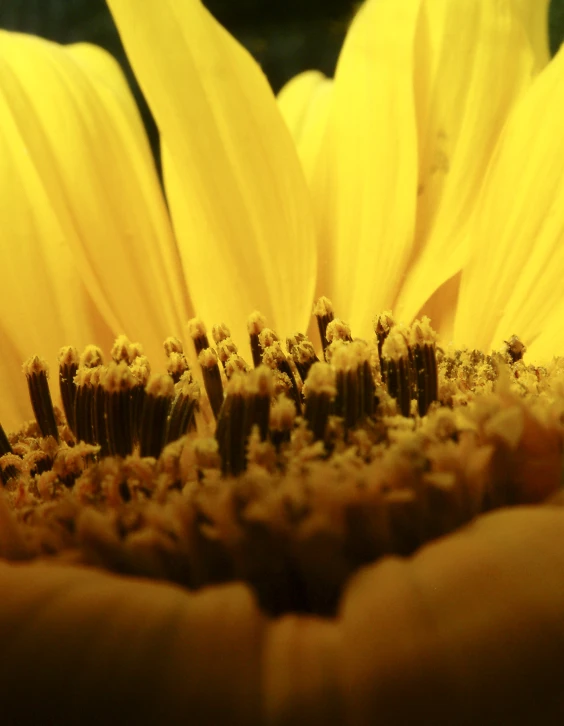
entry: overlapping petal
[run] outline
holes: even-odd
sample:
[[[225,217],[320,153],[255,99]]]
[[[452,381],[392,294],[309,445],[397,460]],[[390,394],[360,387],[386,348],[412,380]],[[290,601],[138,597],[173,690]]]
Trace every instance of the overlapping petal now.
[[[11,313],[3,317],[3,329],[22,359],[33,353],[55,355],[60,344],[106,343],[110,333],[124,332],[142,339],[150,353],[157,356],[163,338],[172,331],[180,332],[181,318],[186,314],[185,297],[174,260],[174,241],[143,127],[117,64],[99,49],[82,46],[69,49],[33,37],[2,32],[0,36],[0,125],[3,240],[1,257],[4,268],[17,273],[6,276],[2,288],[2,309]]]
[[[146,0],[142,7],[134,0],[108,0],[135,72],[157,120],[162,139],[165,182],[174,224],[181,248],[183,269],[197,313],[211,323],[225,320],[238,340],[246,337],[245,320],[248,313],[258,306],[282,334],[305,327],[309,316],[315,278],[315,247],[310,199],[294,146],[264,75],[246,51],[215,21],[198,0]]]
[[[279,107],[297,146],[298,152],[307,180],[311,184],[318,162],[328,118],[333,86],[333,81],[317,71],[306,71],[292,79],[282,88],[277,97]]]
[[[350,28],[338,63],[326,131],[321,152],[324,157],[312,184],[320,235],[319,290],[332,297],[339,314],[348,321],[359,335],[370,335],[371,319],[375,311],[389,307],[397,291],[411,252],[414,231],[417,178],[417,133],[412,81],[415,37],[420,1],[369,0],[361,8]]]
[[[507,336],[517,333],[528,346],[543,335],[546,325],[562,307],[564,296],[562,288],[562,271],[564,267],[564,139],[564,54],[562,50],[537,79],[530,90],[515,108],[504,130],[490,167],[468,235],[473,256],[463,273],[455,329],[456,340],[483,349],[500,345]]]
[[[540,57],[540,29],[544,18],[544,36],[546,45],[548,3],[544,0],[475,0],[423,0],[417,33],[414,73],[419,145],[419,178],[414,253],[396,308],[399,317],[408,320],[417,315],[426,300],[446,281],[461,270],[469,252],[465,230],[492,154],[506,119],[514,104],[529,87],[542,63]]]

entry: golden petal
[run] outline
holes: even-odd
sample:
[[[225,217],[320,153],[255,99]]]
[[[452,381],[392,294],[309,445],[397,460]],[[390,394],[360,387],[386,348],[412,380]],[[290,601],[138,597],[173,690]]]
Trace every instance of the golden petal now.
[[[414,75],[419,135],[419,182],[414,252],[405,284],[396,307],[398,317],[409,320],[416,316],[426,301],[442,284],[459,272],[467,259],[468,247],[465,231],[492,154],[506,119],[513,106],[529,87],[538,69],[537,59],[529,38],[523,31],[522,13],[527,5],[532,17],[532,5],[521,0],[477,0],[473,3],[462,0],[424,0],[418,29]],[[542,5],[546,12],[546,2],[536,4],[535,20]]]
[[[133,0],[110,0],[109,4],[133,66],[159,126],[162,138],[165,181],[176,234],[179,240],[184,272],[196,311],[209,325],[223,321],[229,326],[237,343],[247,338],[246,316],[259,307],[282,335],[307,326],[315,281],[316,254],[311,203],[296,151],[264,75],[251,56],[215,21],[198,0],[147,0],[141,5]]]
[[[33,37],[3,32],[1,36],[0,94],[3,155],[2,193],[3,219],[13,243],[4,253],[10,269],[19,271],[3,294],[20,301],[9,333],[22,353],[32,344],[36,353],[55,354],[60,345],[72,343],[80,346],[93,339],[90,321],[93,305],[84,291],[85,284],[100,314],[115,334],[122,332],[143,341],[149,355],[159,354],[164,336],[179,331],[187,310],[171,228],[143,127],[117,63],[100,49],[86,46],[64,47]],[[25,322],[31,315],[35,322]]]
[[[371,321],[375,311],[390,307],[396,296],[412,246],[414,228],[417,179],[417,133],[413,92],[414,41],[420,2],[389,0],[369,0],[361,8],[351,26],[338,62],[319,170],[314,176],[312,188],[324,255],[320,257],[319,290],[332,298],[339,315],[350,323],[355,333],[361,336],[371,334]]]
[[[317,71],[306,71],[293,78],[282,88],[277,97],[279,108],[294,139],[303,168],[307,179],[310,184],[317,165],[329,114],[332,95],[333,81]]]
[[[564,52],[561,51],[539,76],[529,91],[516,107],[505,128],[490,167],[472,224],[468,232],[473,256],[463,273],[454,334],[458,341],[486,349],[493,345],[498,347],[508,335],[517,334],[528,346],[541,335],[563,301],[564,247],[561,236],[564,225],[564,188],[562,172],[564,165]]]

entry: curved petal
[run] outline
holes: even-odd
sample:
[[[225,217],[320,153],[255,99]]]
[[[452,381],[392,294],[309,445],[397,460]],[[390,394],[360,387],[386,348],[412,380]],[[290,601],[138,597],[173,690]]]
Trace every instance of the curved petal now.
[[[84,295],[85,284],[98,310],[114,334],[124,332],[143,341],[149,356],[162,355],[162,339],[172,332],[179,332],[187,311],[172,233],[143,127],[117,64],[99,49],[85,46],[66,48],[32,37],[3,32],[0,36],[0,110],[3,151],[2,196],[4,230],[13,244],[2,250],[7,269],[18,270],[29,282],[18,291],[4,290],[3,294],[23,297],[18,313],[21,319],[12,323],[9,333],[23,354],[33,343],[35,353],[55,354],[59,345],[92,343],[95,331],[85,323],[91,315],[92,303]],[[43,325],[37,310],[42,310],[52,321],[52,328]],[[10,287],[20,284],[21,276]]]
[[[319,168],[313,179],[312,188],[321,235],[320,246],[326,251],[319,264],[319,290],[331,297],[339,316],[348,321],[357,336],[371,334],[371,320],[378,310],[389,308],[394,302],[411,248],[414,228],[417,175],[417,141],[412,83],[414,39],[420,1],[370,0],[361,7],[351,26],[338,62],[332,98]]]
[[[183,268],[196,311],[209,324],[225,321],[238,342],[247,338],[246,318],[257,306],[283,335],[308,325],[315,280],[315,245],[309,192],[292,141],[264,75],[246,51],[215,21],[198,0],[147,0],[141,5],[134,0],[108,0],[133,66],[162,133],[165,180],[174,224],[181,248]]]
[[[538,67],[535,53],[523,28],[522,15],[526,5],[535,20],[543,6],[546,15],[546,2],[537,2],[533,14],[532,4],[519,0],[474,0],[424,0],[418,29],[414,77],[419,134],[419,182],[414,253],[396,310],[398,317],[409,320],[416,316],[428,298],[447,280],[460,271],[468,256],[465,229],[471,214],[489,162],[507,116],[515,103],[529,87]]]
[[[561,131],[564,126],[564,52],[561,51],[539,77],[510,117],[493,159],[469,232],[472,256],[467,268],[463,272],[455,329],[456,340],[484,349],[500,345],[508,335],[516,334],[528,345],[541,335],[547,322],[563,301],[562,278],[564,270],[564,138]]]
[[[277,98],[279,108],[294,139],[306,178],[310,184],[317,165],[329,114],[332,95],[333,81],[317,71],[306,71],[290,80],[280,91]]]
[[[542,70],[550,60],[549,36],[548,27],[550,0],[513,0],[514,7],[521,19],[526,32],[529,38],[535,54],[538,71]]]

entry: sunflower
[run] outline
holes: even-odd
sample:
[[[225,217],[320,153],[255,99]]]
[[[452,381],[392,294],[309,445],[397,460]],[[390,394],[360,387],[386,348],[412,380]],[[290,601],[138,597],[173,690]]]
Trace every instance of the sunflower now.
[[[311,71],[292,80],[276,100],[258,66],[197,0],[107,0],[160,131],[165,199],[135,104],[114,59],[91,45],[63,47],[30,36],[0,34],[3,242],[2,421],[19,429],[8,437],[0,428],[0,555],[3,560],[35,559],[29,570],[0,563],[6,589],[8,668],[1,672],[7,706],[21,720],[39,708],[75,711],[90,682],[89,718],[103,720],[104,692],[117,707],[136,705],[145,721],[175,720],[189,708],[208,723],[326,723],[409,722],[420,708],[449,722],[451,697],[476,724],[501,692],[506,723],[516,722],[529,690],[514,687],[534,674],[546,694],[562,640],[526,641],[531,610],[541,624],[559,622],[542,595],[549,568],[562,517],[549,507],[500,513],[407,559],[374,564],[384,554],[414,555],[426,541],[450,533],[488,509],[543,500],[559,488],[564,444],[564,368],[561,351],[562,126],[564,56],[548,61],[545,0],[366,0],[351,24],[333,81]],[[43,355],[71,342],[58,356],[63,413],[52,406]],[[94,572],[90,567],[180,583],[194,593]],[[50,690],[76,674],[85,682],[59,703]],[[158,365],[164,338],[169,374],[149,378],[149,359]],[[305,336],[314,300],[321,349]],[[31,638],[25,628],[28,597],[41,616]],[[182,338],[198,353],[200,383],[190,371]],[[88,672],[75,667],[73,642],[88,655]],[[24,425],[26,377],[36,420]],[[249,336],[253,370],[237,352]],[[514,593],[511,616],[499,609],[507,591]],[[26,672],[36,661],[49,669],[50,677]],[[107,367],[97,346],[108,347],[117,335]],[[519,670],[524,646],[529,648],[528,670]],[[512,666],[491,678],[492,662]],[[124,628],[100,628],[120,616]],[[202,321],[214,325],[212,348]],[[116,666],[122,641],[125,669]]]
[[[4,268],[12,271],[3,287],[3,308],[10,311],[3,326],[2,420],[13,426],[26,412],[18,367],[22,359],[38,351],[48,353],[65,343],[108,343],[110,331],[141,339],[153,360],[165,334],[181,335],[192,306],[207,323],[225,321],[237,342],[246,340],[245,317],[259,308],[282,337],[307,327],[315,290],[332,298],[339,315],[361,336],[369,336],[374,313],[391,307],[405,323],[428,311],[445,339],[486,350],[516,331],[536,358],[553,354],[558,339],[560,230],[558,220],[559,56],[547,67],[547,2],[366,2],[352,23],[332,82],[310,73],[293,80],[281,94],[278,105],[295,139],[303,169],[261,69],[198,2],[147,2],[140,14],[134,2],[109,2],[134,69],[160,128],[165,185],[173,232],[136,109],[116,64],[100,49],[82,45],[64,48],[35,38],[3,33],[2,86],[4,153]],[[548,103],[552,113],[539,113]]]

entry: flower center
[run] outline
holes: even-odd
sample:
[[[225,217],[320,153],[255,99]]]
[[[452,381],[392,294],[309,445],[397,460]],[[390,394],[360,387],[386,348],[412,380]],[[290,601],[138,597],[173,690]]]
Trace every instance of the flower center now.
[[[119,336],[105,365],[100,349],[89,345],[81,355],[72,346],[60,350],[59,385],[64,415],[51,401],[46,364],[35,355],[24,366],[35,420],[10,437],[0,428],[0,474],[12,521],[0,557],[64,557],[126,573],[169,579],[194,588],[213,582],[241,579],[252,585],[265,610],[333,613],[347,579],[359,567],[391,552],[407,556],[429,539],[448,533],[484,511],[509,504],[541,501],[559,488],[564,430],[564,363],[558,359],[549,370],[525,364],[523,344],[513,335],[504,351],[491,354],[437,347],[428,318],[403,327],[387,312],[376,317],[374,342],[355,339],[348,325],[334,316],[331,302],[323,297],[314,308],[322,343],[320,356],[304,334],[293,335],[284,345],[258,312],[248,319],[253,366],[244,361],[224,324],[212,328],[213,347],[200,320],[188,324],[198,363],[192,370],[179,339],[169,337],[164,344],[168,360],[167,375],[152,375],[140,345]]]

